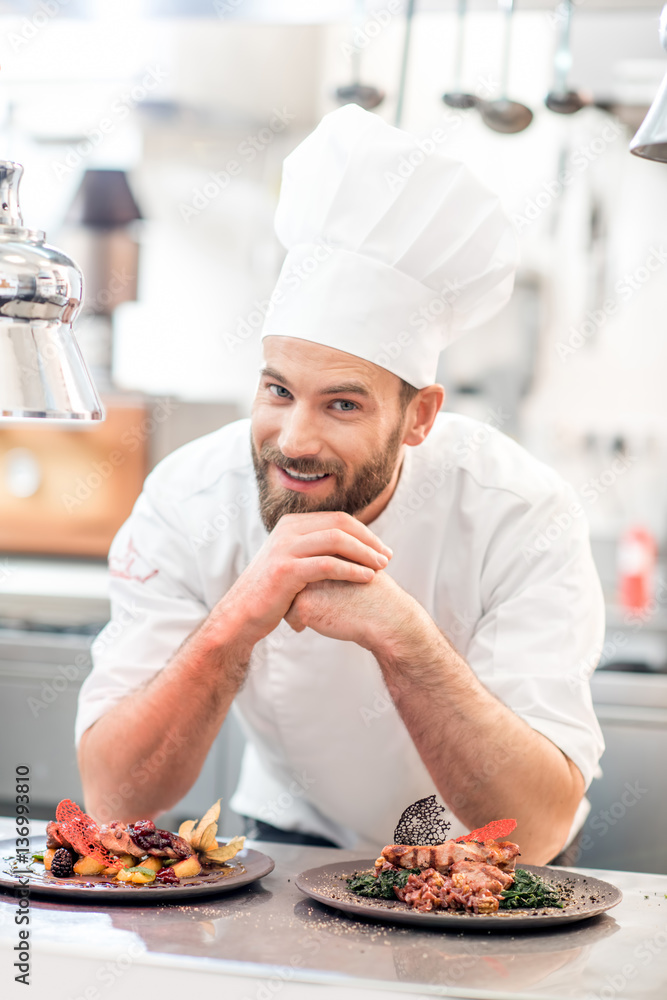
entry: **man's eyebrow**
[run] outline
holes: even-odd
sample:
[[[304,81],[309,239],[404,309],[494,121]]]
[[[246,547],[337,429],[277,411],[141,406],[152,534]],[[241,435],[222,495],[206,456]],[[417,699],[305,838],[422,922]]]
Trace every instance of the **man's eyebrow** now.
[[[320,395],[338,395],[355,394],[370,398],[371,393],[367,387],[362,383],[352,382],[347,382],[329,386],[318,391]]]
[[[356,394],[365,397],[370,398],[372,394],[366,385],[360,382],[351,381],[328,386],[318,391],[318,395],[337,395]],[[270,367],[265,367],[260,370],[261,377],[274,379],[290,389],[289,381],[276,370]]]
[[[265,367],[260,370],[260,377],[265,378],[263,377],[274,379],[289,388],[289,381],[275,369],[269,367]]]

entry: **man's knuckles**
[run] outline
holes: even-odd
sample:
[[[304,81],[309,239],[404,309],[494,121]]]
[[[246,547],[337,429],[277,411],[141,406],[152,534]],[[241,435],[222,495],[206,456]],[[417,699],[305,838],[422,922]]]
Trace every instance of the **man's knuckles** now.
[[[323,533],[323,544],[332,551],[339,551],[346,539],[345,537],[346,533],[341,529],[337,527],[333,527],[326,529]]]
[[[335,550],[351,536],[371,548],[378,548],[381,542],[372,532],[353,516],[343,511],[323,511],[285,514],[279,520],[271,535],[276,544],[289,544],[289,539],[313,532],[321,533],[324,546]]]
[[[303,589],[295,598],[290,607],[285,615],[285,619],[290,626],[297,632],[301,631],[308,625],[308,600],[306,594],[307,587]]]
[[[295,632],[301,632],[307,627],[303,620],[299,611],[293,604],[285,616],[286,621]]]
[[[351,522],[355,522],[353,517],[345,512],[341,511],[332,511],[327,513],[328,519],[333,527],[343,530],[350,526]]]
[[[342,531],[349,531],[350,527],[355,528],[360,524],[352,515],[342,511],[311,511],[313,512],[291,513],[282,515],[272,533],[276,534],[297,529],[299,533],[330,528]]]
[[[292,525],[299,524],[303,515],[292,513],[282,514],[274,529],[274,534],[285,530]]]

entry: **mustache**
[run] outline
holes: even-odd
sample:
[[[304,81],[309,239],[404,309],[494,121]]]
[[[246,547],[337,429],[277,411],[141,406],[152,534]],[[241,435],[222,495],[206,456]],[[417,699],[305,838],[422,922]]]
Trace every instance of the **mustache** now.
[[[322,475],[326,474],[341,475],[345,472],[342,462],[321,462],[316,459],[306,458],[287,458],[276,446],[266,445],[260,450],[260,458],[265,465],[275,464],[286,470],[306,475]]]

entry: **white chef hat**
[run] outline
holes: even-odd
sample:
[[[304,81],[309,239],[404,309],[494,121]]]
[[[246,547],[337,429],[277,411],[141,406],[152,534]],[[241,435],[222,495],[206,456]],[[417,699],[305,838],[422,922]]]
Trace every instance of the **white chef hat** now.
[[[508,301],[512,291],[517,252],[515,233],[497,198],[462,163],[441,154],[434,139],[421,140],[387,124],[376,115],[351,104],[327,114],[317,127],[284,161],[280,196],[275,218],[276,234],[288,251],[262,328],[262,336],[279,335],[323,344],[378,364],[419,389],[434,382],[440,351],[459,336],[490,318]]]

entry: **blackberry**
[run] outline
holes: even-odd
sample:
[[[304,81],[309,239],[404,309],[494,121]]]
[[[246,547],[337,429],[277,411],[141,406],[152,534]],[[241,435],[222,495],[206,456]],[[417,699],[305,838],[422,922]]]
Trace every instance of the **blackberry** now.
[[[58,878],[65,878],[73,875],[73,858],[71,852],[64,848],[59,848],[55,853],[53,857],[50,870],[51,874]]]

